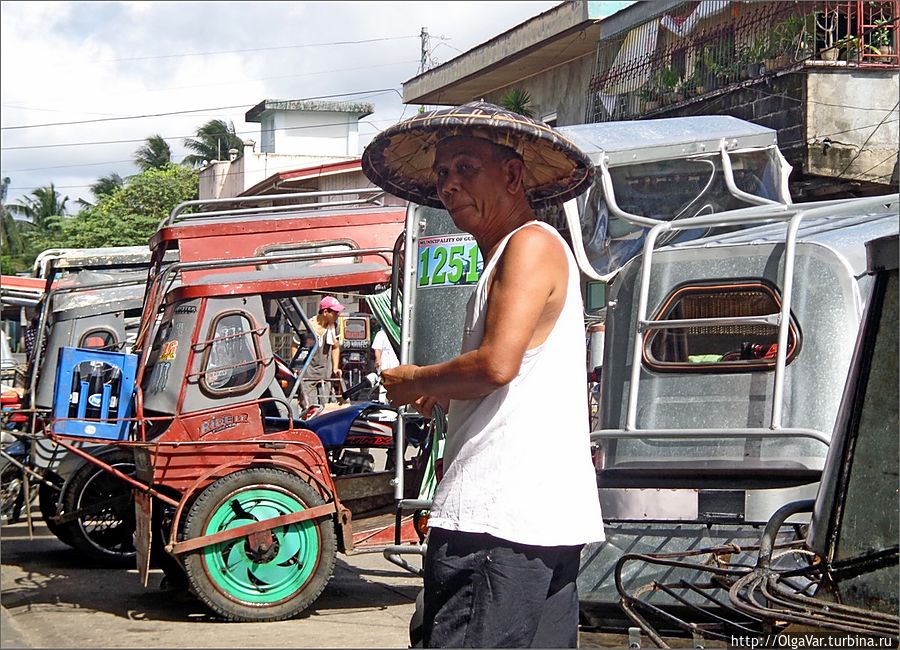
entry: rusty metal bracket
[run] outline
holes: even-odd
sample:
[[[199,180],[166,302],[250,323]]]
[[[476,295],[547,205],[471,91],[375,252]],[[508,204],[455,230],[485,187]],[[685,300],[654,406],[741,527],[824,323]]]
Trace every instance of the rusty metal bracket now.
[[[239,538],[248,536],[254,533],[300,522],[325,517],[334,514],[337,510],[337,505],[333,502],[327,504],[241,526],[209,535],[198,537],[188,540],[167,545],[166,550],[173,554],[180,554]]]

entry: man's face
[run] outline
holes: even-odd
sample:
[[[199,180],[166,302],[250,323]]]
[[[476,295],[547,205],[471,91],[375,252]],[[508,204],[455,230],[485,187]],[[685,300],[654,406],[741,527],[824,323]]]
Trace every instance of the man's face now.
[[[438,195],[458,227],[468,232],[486,223],[486,218],[491,216],[499,202],[504,199],[507,184],[504,164],[496,158],[491,144],[480,138],[458,137],[447,140],[437,145],[433,167],[436,177],[436,187]]]
[[[327,326],[335,324],[338,318],[339,312],[330,309],[326,309],[321,312],[324,318]]]

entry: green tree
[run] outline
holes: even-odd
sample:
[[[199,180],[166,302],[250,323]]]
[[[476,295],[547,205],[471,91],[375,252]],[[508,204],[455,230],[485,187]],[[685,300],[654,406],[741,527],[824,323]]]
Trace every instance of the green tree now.
[[[151,169],[130,178],[128,183],[115,193],[101,198],[96,205],[82,210],[76,217],[65,222],[63,233],[64,245],[71,247],[86,247],[146,245],[150,236],[154,233],[160,221],[180,202],[198,198],[199,172],[187,167],[171,163],[162,169]]]
[[[52,182],[49,186],[36,188],[28,197],[21,199],[19,203],[13,203],[8,206],[12,213],[24,217],[29,225],[29,229],[44,232],[58,230],[62,219],[66,214],[66,205],[68,197],[59,195]]]
[[[171,162],[172,156],[170,146],[162,136],[158,134],[154,134],[147,138],[145,144],[138,149],[134,155],[134,162],[142,172],[151,169],[161,169]]]
[[[0,272],[7,274],[13,274],[28,269],[26,257],[27,252],[25,239],[22,234],[19,225],[6,205],[7,192],[10,181],[9,177],[4,177],[0,183]]]
[[[508,91],[501,97],[499,105],[502,107],[526,117],[533,117],[533,112],[531,109],[531,98],[529,93],[525,90],[521,88],[513,88]]]
[[[196,167],[213,160],[223,160],[228,155],[228,151],[233,148],[241,152],[243,148],[243,142],[236,134],[233,123],[218,119],[212,119],[197,129],[196,138],[185,139],[184,146],[192,152],[183,159],[183,164]]]
[[[122,188],[125,184],[125,180],[116,171],[100,178],[89,187],[96,200],[99,200],[106,196],[110,196]],[[91,207],[96,205],[84,199],[78,199],[77,203],[83,208]]]

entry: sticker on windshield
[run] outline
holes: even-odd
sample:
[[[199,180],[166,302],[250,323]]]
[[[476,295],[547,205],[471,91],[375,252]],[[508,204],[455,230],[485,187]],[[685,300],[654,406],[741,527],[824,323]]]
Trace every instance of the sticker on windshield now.
[[[423,237],[418,242],[419,255],[418,260],[418,287],[459,286],[476,284],[483,269],[483,260],[474,238],[464,234]]]

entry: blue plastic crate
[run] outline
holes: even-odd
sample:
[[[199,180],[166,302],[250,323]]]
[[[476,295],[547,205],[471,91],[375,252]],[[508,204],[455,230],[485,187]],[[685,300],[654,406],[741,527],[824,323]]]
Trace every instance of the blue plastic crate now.
[[[131,354],[78,348],[62,347],[60,351],[57,366],[53,405],[53,431],[57,433],[94,439],[111,440],[128,440],[130,424],[126,419],[131,417],[134,386],[138,356]]]

